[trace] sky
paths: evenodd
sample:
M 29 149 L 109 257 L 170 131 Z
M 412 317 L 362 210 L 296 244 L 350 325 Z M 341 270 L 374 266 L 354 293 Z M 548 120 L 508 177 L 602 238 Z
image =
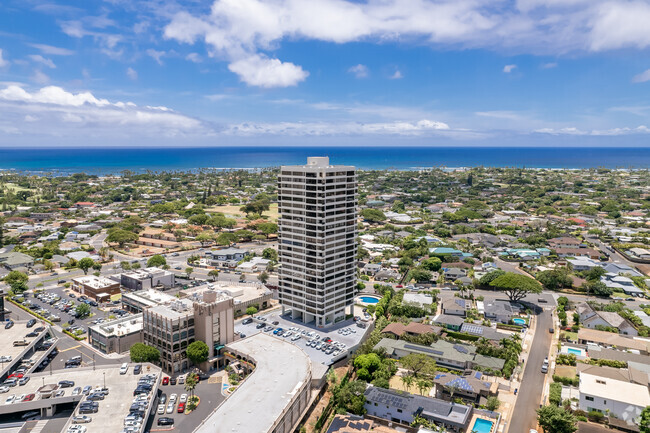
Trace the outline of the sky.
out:
M 181 0 L 3 0 L 0 4 L 0 146 L 118 146 L 363 145 L 490 146 L 649 146 L 650 134 L 650 0 Z

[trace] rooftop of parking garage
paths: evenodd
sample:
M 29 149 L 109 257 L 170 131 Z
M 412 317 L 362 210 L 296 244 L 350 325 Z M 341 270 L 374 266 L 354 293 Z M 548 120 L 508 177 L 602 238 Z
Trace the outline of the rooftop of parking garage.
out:
M 255 361 L 256 365 L 254 372 L 194 431 L 198 433 L 211 433 L 217 431 L 235 433 L 266 432 L 270 430 L 276 420 L 280 418 L 303 384 L 310 382 L 312 365 L 308 356 L 300 349 L 294 345 L 279 338 L 263 334 L 258 334 L 227 345 L 227 348 Z
M 11 356 L 13 360 L 9 363 L 5 362 L 0 373 L 0 378 L 5 374 L 5 370 L 9 368 L 20 359 L 30 350 L 34 341 L 44 337 L 42 332 L 36 337 L 24 337 L 38 327 L 43 326 L 46 328 L 43 332 L 47 332 L 50 326 L 46 323 L 38 321 L 32 328 L 26 328 L 27 321 L 15 321 L 14 326 L 9 329 L 5 329 L 3 325 L 0 328 L 0 356 Z M 28 344 L 24 346 L 14 346 L 12 342 L 25 340 Z

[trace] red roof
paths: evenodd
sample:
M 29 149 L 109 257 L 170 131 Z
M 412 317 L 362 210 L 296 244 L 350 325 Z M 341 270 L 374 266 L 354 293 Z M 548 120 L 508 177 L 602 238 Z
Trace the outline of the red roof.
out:
M 78 202 L 74 204 L 78 206 L 80 205 L 85 206 L 91 206 L 95 204 L 92 202 Z

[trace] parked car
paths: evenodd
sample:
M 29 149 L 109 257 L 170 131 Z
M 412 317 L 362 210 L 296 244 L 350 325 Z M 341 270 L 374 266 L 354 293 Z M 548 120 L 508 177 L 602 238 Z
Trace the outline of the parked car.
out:
M 66 380 L 61 380 L 63 381 L 59 381 L 58 384 L 60 388 L 65 388 L 72 387 L 76 384 L 75 383 L 74 381 Z
M 31 319 L 27 322 L 26 326 L 27 328 L 31 328 L 32 327 L 36 324 L 36 320 L 35 319 Z
M 185 403 L 181 402 L 182 403 L 179 403 L 177 411 L 179 413 L 184 413 L 185 409 Z
M 142 365 L 140 364 L 138 364 L 134 366 L 134 370 L 133 371 L 134 375 L 137 375 L 141 373 Z
M 78 416 L 74 416 L 72 419 L 72 423 L 76 424 L 87 423 L 91 422 L 92 420 L 92 418 L 88 416 L 82 415 Z
M 168 385 L 169 383 L 169 377 L 165 376 L 166 377 L 163 377 L 162 381 L 162 385 Z
M 158 419 L 157 424 L 160 426 L 174 425 L 174 419 L 169 417 L 162 417 Z
M 5 325 L 5 329 L 11 329 L 9 328 L 13 327 L 14 323 L 13 321 L 7 321 Z
M 123 363 L 120 368 L 119 373 L 122 375 L 126 374 L 128 370 L 128 363 Z

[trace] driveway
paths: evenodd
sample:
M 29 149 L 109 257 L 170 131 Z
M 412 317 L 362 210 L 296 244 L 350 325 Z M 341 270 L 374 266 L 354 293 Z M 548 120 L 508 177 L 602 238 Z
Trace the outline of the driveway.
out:
M 544 358 L 548 356 L 549 351 L 552 338 L 549 328 L 553 326 L 551 311 L 547 311 L 543 310 L 537 317 L 537 323 L 534 337 L 526 364 L 520 388 L 518 391 L 518 397 L 513 412 L 514 415 L 508 428 L 508 433 L 523 433 L 537 427 L 536 417 L 537 417 L 535 410 L 539 408 L 542 395 L 544 391 L 544 383 L 546 375 L 541 372 L 541 368 Z

